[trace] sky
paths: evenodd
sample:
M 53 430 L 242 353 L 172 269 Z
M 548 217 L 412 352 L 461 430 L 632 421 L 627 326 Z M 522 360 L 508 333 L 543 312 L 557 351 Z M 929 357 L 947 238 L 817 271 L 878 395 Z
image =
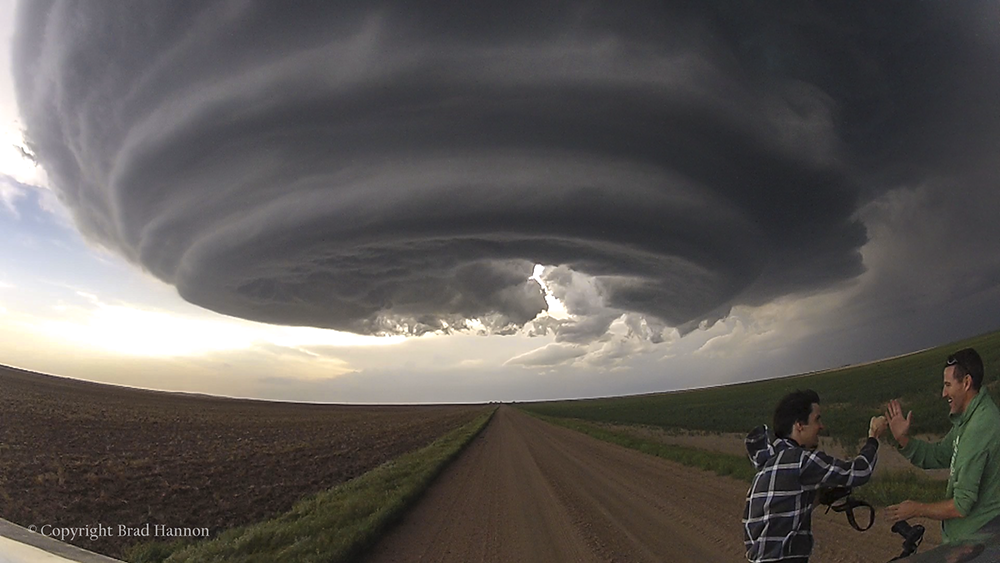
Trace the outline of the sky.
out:
M 515 2 L 496 8 L 381 2 L 295 5 L 258 1 L 92 3 L 0 0 L 0 363 L 60 375 L 140 387 L 284 400 L 339 402 L 464 402 L 608 396 L 709 386 L 830 368 L 909 352 L 1000 328 L 1000 73 L 1000 4 L 990 1 L 753 5 L 741 2 L 599 3 Z

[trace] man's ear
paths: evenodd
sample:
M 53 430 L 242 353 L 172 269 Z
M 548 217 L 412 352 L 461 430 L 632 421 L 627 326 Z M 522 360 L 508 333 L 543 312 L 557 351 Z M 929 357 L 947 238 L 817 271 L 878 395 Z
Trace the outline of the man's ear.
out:
M 962 383 L 966 390 L 967 391 L 972 389 L 972 385 L 973 383 L 972 378 L 970 374 L 966 374 L 963 378 Z

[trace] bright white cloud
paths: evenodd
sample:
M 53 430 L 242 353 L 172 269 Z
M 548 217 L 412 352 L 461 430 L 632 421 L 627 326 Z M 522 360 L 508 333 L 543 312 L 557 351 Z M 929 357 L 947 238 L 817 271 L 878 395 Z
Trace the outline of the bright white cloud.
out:
M 218 350 L 250 348 L 254 341 L 252 333 L 219 323 L 180 318 L 167 313 L 122 306 L 102 304 L 95 309 L 83 309 L 78 307 L 58 306 L 67 318 L 63 320 L 45 320 L 37 325 L 40 332 L 65 341 L 101 349 L 118 354 L 142 356 L 182 356 L 197 355 Z
M 541 264 L 535 264 L 532 275 L 530 279 L 536 281 L 542 288 L 547 306 L 547 310 L 540 313 L 539 318 L 549 318 L 559 320 L 565 320 L 571 317 L 564 303 L 554 294 L 552 289 L 548 285 L 545 279 L 545 275 L 546 269 L 553 270 L 551 266 L 547 267 Z
M 35 162 L 30 155 L 20 131 L 16 128 L 16 124 L 0 125 L 0 174 L 5 174 L 22 184 L 47 189 L 50 184 L 45 170 Z
M 512 366 L 535 367 L 546 367 L 559 365 L 573 359 L 581 357 L 587 353 L 587 347 L 572 344 L 550 343 L 540 348 L 521 354 L 510 359 L 504 365 Z
M 71 226 L 72 222 L 70 213 L 50 188 L 49 178 L 44 169 L 34 161 L 15 122 L 5 124 L 0 123 L 0 205 L 15 217 L 20 217 L 17 207 L 17 203 L 28 196 L 28 190 L 33 189 L 37 191 L 38 201 L 41 208 L 56 217 L 63 226 Z
M 267 335 L 267 341 L 283 346 L 294 347 L 317 347 L 321 346 L 342 347 L 373 346 L 382 346 L 402 343 L 407 338 L 402 336 L 375 337 L 360 335 L 310 327 L 285 327 L 248 323 L 247 324 Z

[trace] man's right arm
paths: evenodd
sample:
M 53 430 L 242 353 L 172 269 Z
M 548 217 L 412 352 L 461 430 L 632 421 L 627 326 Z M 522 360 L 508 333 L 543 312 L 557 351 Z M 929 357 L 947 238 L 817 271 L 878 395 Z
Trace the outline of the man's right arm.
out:
M 875 465 L 879 443 L 876 437 L 869 437 L 858 456 L 851 460 L 842 460 L 820 451 L 805 452 L 800 470 L 800 483 L 808 488 L 833 487 L 839 486 L 852 487 L 863 485 L 871 478 Z
M 900 447 L 900 453 L 914 465 L 923 469 L 940 469 L 949 467 L 951 459 L 953 442 L 950 432 L 942 441 L 933 444 L 910 437 L 909 433 L 912 419 L 912 410 L 903 417 L 903 411 L 898 400 L 893 399 L 887 405 L 885 415 L 888 421 L 888 425 L 893 435 Z
M 931 443 L 915 438 L 910 438 L 904 447 L 899 450 L 902 455 L 914 465 L 923 469 L 949 469 L 953 450 L 953 443 L 952 430 L 941 440 L 936 443 Z
M 871 478 L 877 458 L 877 452 L 879 445 L 879 438 L 887 428 L 888 424 L 886 417 L 882 416 L 871 417 L 869 429 L 869 437 L 858 456 L 852 460 L 840 460 L 820 451 L 808 452 L 803 456 L 803 461 L 800 467 L 800 483 L 807 486 L 824 487 L 835 487 L 839 486 L 850 487 L 862 485 Z

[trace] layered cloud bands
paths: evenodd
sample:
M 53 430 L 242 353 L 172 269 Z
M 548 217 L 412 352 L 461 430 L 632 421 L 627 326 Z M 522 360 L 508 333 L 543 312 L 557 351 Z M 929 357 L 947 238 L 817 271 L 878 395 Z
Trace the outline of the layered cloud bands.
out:
M 536 262 L 591 277 L 604 309 L 636 313 L 670 326 L 686 326 L 740 303 L 761 303 L 789 293 L 819 289 L 860 275 L 865 228 L 853 214 L 866 193 L 853 174 L 857 115 L 879 115 L 892 86 L 861 96 L 824 85 L 840 83 L 813 68 L 824 61 L 796 62 L 782 48 L 831 37 L 763 37 L 738 29 L 741 14 L 663 13 L 660 8 L 599 11 L 533 3 L 474 13 L 462 8 L 414 11 L 405 3 L 318 4 L 316 9 L 270 2 L 37 3 L 22 4 L 14 53 L 18 98 L 30 146 L 85 235 L 177 287 L 183 298 L 214 311 L 255 320 L 379 334 L 474 328 L 494 333 L 515 331 L 547 308 L 541 286 L 529 278 Z

